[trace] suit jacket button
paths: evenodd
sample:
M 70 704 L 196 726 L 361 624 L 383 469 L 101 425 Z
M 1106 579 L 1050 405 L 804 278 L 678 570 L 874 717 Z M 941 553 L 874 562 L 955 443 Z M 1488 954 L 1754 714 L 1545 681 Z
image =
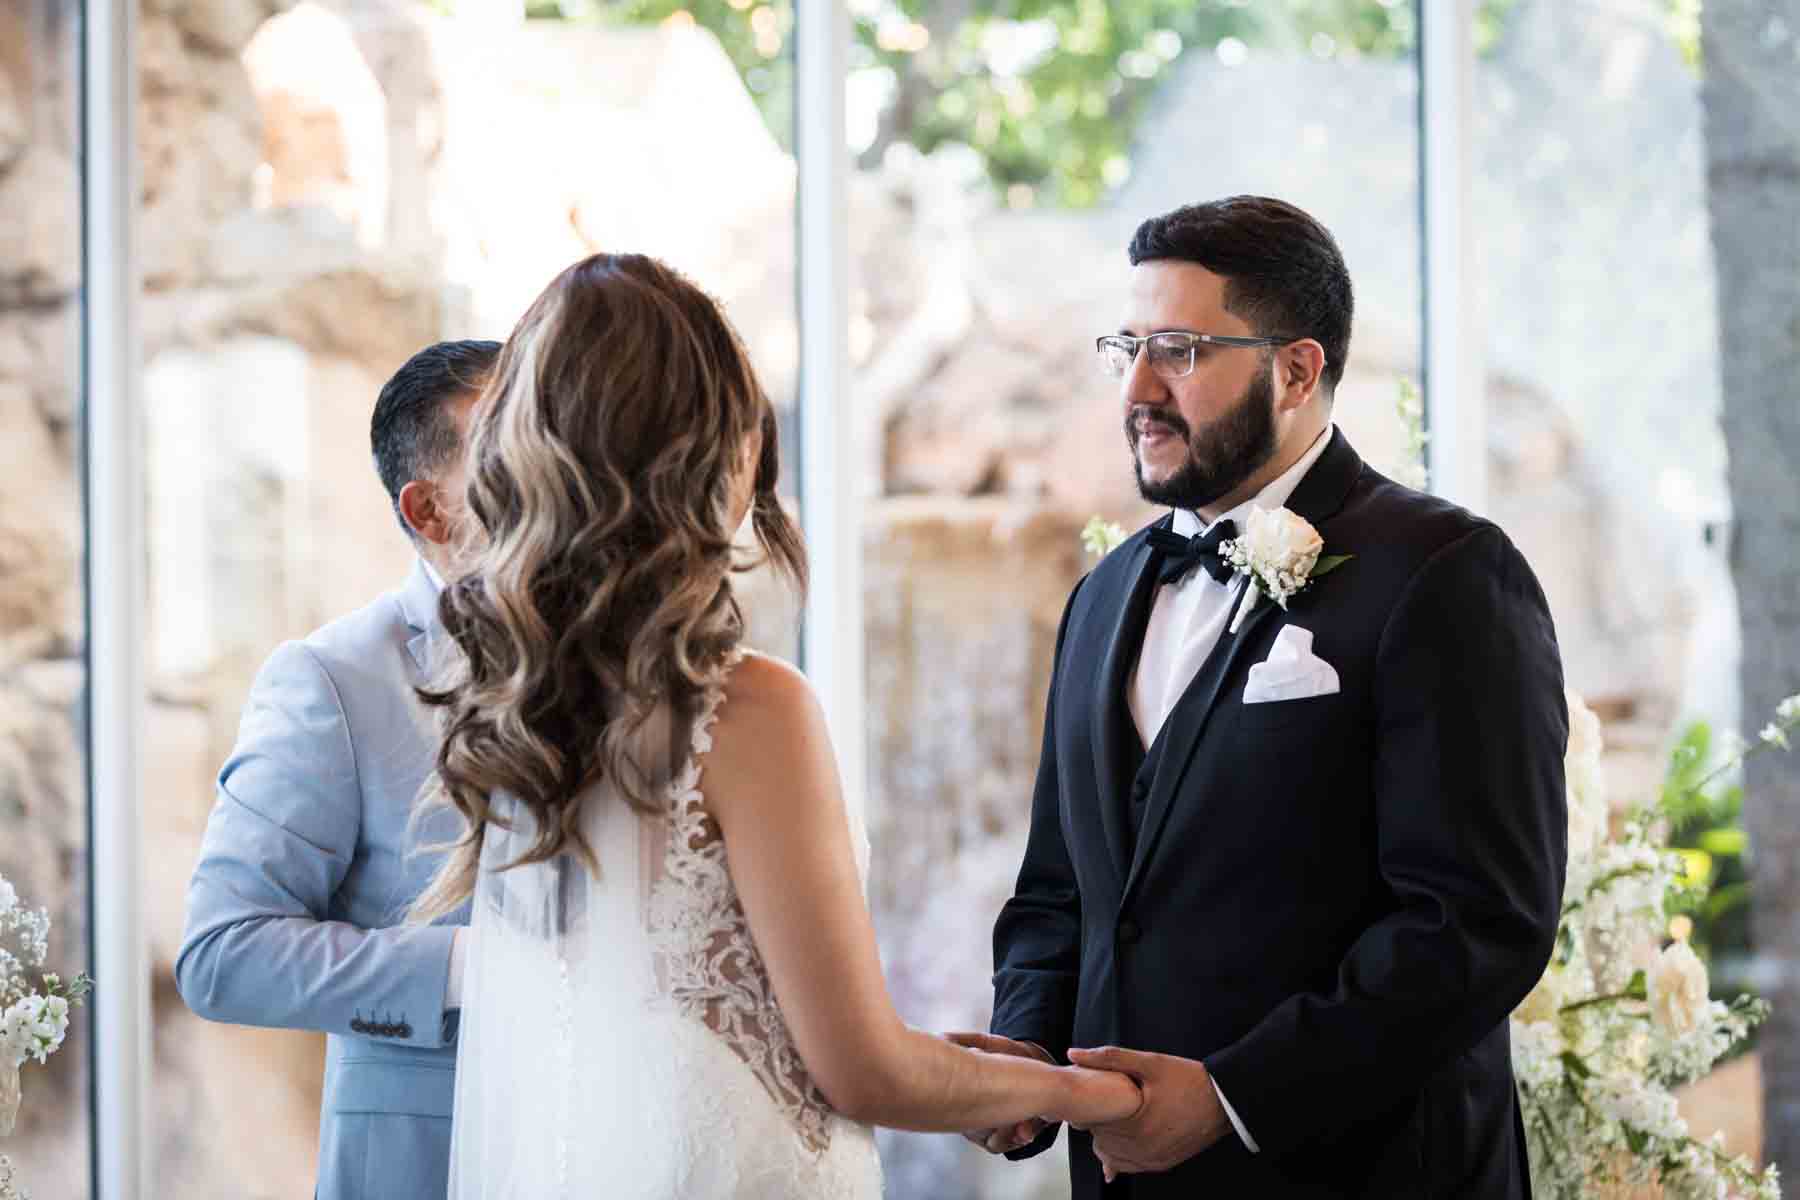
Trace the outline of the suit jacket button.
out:
M 1118 940 L 1126 944 L 1132 944 L 1138 941 L 1141 935 L 1140 926 L 1133 920 L 1127 919 L 1120 922 L 1117 932 Z

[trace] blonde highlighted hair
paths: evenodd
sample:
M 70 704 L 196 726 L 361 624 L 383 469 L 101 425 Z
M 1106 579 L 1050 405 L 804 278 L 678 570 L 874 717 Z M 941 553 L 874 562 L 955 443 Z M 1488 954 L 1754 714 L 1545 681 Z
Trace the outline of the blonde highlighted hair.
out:
M 457 651 L 438 687 L 420 690 L 425 703 L 441 708 L 443 734 L 433 787 L 466 818 L 466 829 L 412 914 L 424 920 L 453 910 L 473 893 L 493 797 L 504 792 L 531 814 L 535 837 L 513 867 L 571 852 L 594 864 L 580 827 L 580 797 L 594 782 L 607 779 L 632 806 L 651 812 L 663 805 L 658 789 L 707 689 L 720 682 L 745 627 L 732 587 L 735 527 L 749 471 L 752 522 L 763 556 L 803 588 L 807 569 L 799 531 L 776 497 L 779 462 L 775 414 L 738 337 L 713 300 L 674 270 L 646 256 L 601 254 L 569 267 L 539 296 L 513 331 L 474 414 L 469 442 L 469 545 L 462 575 L 442 595 L 439 615 Z

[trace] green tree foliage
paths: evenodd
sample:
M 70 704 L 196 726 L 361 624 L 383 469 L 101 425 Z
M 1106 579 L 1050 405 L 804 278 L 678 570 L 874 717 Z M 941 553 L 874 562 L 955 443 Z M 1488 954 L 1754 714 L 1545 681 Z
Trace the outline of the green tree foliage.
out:
M 1747 838 L 1742 822 L 1744 792 L 1740 783 L 1728 774 L 1721 778 L 1718 766 L 1719 749 L 1707 722 L 1695 722 L 1684 730 L 1673 749 L 1662 792 L 1662 810 L 1670 824 L 1669 844 L 1687 860 L 1689 879 L 1701 898 L 1684 908 L 1694 920 L 1693 943 L 1714 965 L 1715 990 L 1727 999 L 1745 991 L 1742 970 L 1750 949 L 1748 878 L 1745 857 Z
M 1415 47 L 1418 17 L 1410 0 L 853 0 L 852 87 L 868 87 L 884 97 L 874 138 L 862 153 L 863 166 L 875 164 L 894 145 L 907 143 L 925 153 L 949 142 L 971 146 L 996 185 L 1015 203 L 1093 205 L 1128 175 L 1130 147 L 1157 88 L 1184 54 L 1207 53 L 1226 65 L 1254 51 L 1319 57 L 1408 55 Z M 531 15 L 632 24 L 691 21 L 716 35 L 784 145 L 792 144 L 792 0 L 532 0 Z M 1484 47 L 1494 43 L 1515 0 L 1482 0 L 1476 38 Z M 1207 138 L 1245 135 L 1225 126 L 1194 132 L 1197 147 Z

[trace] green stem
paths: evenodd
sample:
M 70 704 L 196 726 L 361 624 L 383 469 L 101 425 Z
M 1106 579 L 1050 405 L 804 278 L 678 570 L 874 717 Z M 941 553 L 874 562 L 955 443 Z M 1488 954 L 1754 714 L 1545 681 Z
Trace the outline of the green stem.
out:
M 1637 1132 L 1654 1143 L 1670 1143 L 1693 1145 L 1703 1150 L 1712 1157 L 1716 1165 L 1724 1170 L 1735 1180 L 1756 1179 L 1759 1175 L 1753 1167 L 1747 1172 L 1735 1157 L 1703 1140 L 1689 1136 L 1674 1139 L 1664 1138 L 1635 1127 L 1626 1126 L 1621 1122 L 1621 1127 Z
M 1587 899 L 1597 895 L 1613 882 L 1619 879 L 1635 875 L 1649 875 L 1654 873 L 1654 868 L 1646 866 L 1632 866 L 1611 871 L 1592 881 L 1583 897 L 1566 903 L 1562 914 L 1566 916 L 1580 909 Z
M 1700 794 L 1706 787 L 1722 775 L 1740 765 L 1756 754 L 1774 748 L 1771 743 L 1759 740 L 1750 742 L 1734 756 L 1718 766 L 1696 783 L 1679 793 L 1684 798 Z M 1785 734 L 1800 729 L 1800 716 L 1789 720 L 1776 722 L 1776 728 Z
M 1559 1007 L 1558 1014 L 1567 1015 L 1591 1007 L 1624 1000 L 1643 1001 L 1646 996 L 1632 991 L 1592 997 Z

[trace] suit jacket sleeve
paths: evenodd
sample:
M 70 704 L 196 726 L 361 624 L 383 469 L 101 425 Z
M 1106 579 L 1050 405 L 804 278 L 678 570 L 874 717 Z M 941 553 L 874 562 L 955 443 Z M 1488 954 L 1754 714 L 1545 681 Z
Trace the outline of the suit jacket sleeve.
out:
M 1379 869 L 1391 891 L 1394 908 L 1360 935 L 1343 959 L 1331 992 L 1293 995 L 1238 1041 L 1205 1060 L 1264 1151 L 1293 1152 L 1336 1136 L 1369 1112 L 1419 1091 L 1432 1074 L 1503 1022 L 1541 975 L 1554 945 L 1566 860 L 1565 755 L 1568 723 L 1560 660 L 1546 601 L 1524 559 L 1497 528 L 1485 525 L 1436 552 L 1408 585 L 1381 635 L 1374 688 L 1377 745 L 1374 783 Z
M 1062 831 L 1055 737 L 1056 694 L 1063 664 L 1062 649 L 1074 600 L 1073 592 L 1059 627 L 1026 848 L 1014 895 L 1005 903 L 994 928 L 995 1000 L 991 1032 L 1039 1045 L 1060 1061 L 1066 1061 L 1073 1025 L 1080 966 L 1081 910 L 1079 889 Z M 1044 1151 L 1054 1142 L 1058 1127 L 1050 1126 L 1035 1142 L 1007 1156 L 1020 1159 Z
M 187 1005 L 203 1018 L 242 1024 L 350 1033 L 353 1018 L 405 1029 L 395 1040 L 423 1047 L 443 1046 L 449 1037 L 445 999 L 454 929 L 444 925 L 365 929 L 331 918 L 333 897 L 354 860 L 361 826 L 361 795 L 351 734 L 335 686 L 319 660 L 301 643 L 286 643 L 270 658 L 253 685 L 234 750 L 219 776 L 216 798 L 189 890 L 186 925 L 175 971 L 178 989 Z

